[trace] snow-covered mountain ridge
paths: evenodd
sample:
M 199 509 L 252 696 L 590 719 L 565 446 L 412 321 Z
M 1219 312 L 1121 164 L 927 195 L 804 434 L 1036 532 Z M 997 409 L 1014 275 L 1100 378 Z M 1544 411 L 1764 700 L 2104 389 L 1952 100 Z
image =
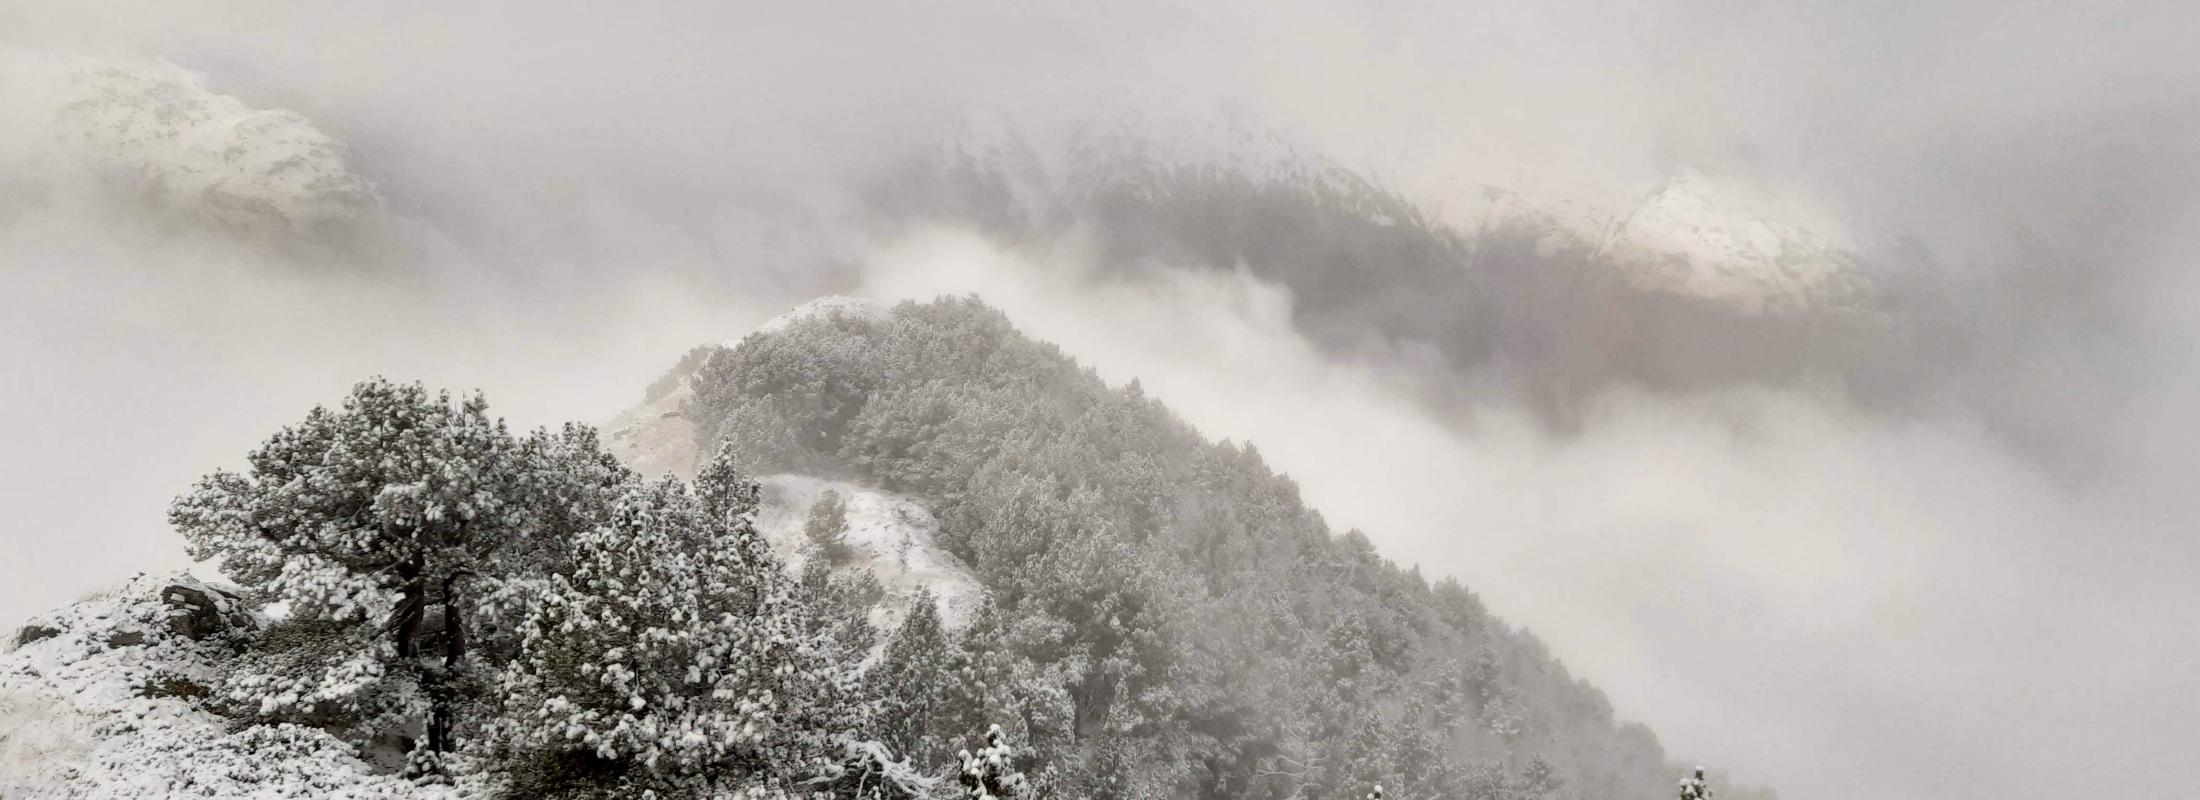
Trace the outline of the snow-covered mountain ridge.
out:
M 1627 211 L 1602 223 L 1593 240 L 1595 251 L 1638 289 L 1712 301 L 1746 313 L 1781 313 L 1870 306 L 1880 288 L 1864 267 L 1863 261 L 1843 234 L 1805 229 L 1744 198 L 1745 192 L 1698 172 L 1688 170 L 1658 185 Z
M 1068 217 L 1097 215 L 1104 227 L 1125 202 L 1196 208 L 1227 201 L 1274 202 L 1291 195 L 1382 226 L 1413 225 L 1469 237 L 1531 231 L 1543 253 L 1570 251 L 1585 254 L 1640 291 L 1698 299 L 1747 315 L 1873 307 L 1881 290 L 1854 222 L 1840 218 L 1789 188 L 1776 191 L 1751 176 L 1678 166 L 1652 185 L 1595 196 L 1541 189 L 1530 180 L 1435 196 L 1409 195 L 1391 188 L 1378 171 L 1350 167 L 1305 144 L 1242 119 L 1226 118 L 1203 125 L 1128 114 L 1064 126 L 1066 130 L 1030 135 L 1003 121 L 973 122 L 954 129 L 925 157 L 959 196 L 933 209 L 985 225 L 1018 229 Z
M 834 569 L 841 573 L 869 572 L 887 592 L 883 601 L 872 612 L 871 621 L 878 630 L 896 630 L 921 590 L 932 593 L 944 623 L 952 629 L 966 625 L 985 591 L 966 565 L 936 542 L 937 520 L 914 498 L 870 487 L 796 472 L 758 476 L 763 492 L 757 526 L 791 570 L 799 571 L 817 554 L 803 532 L 811 510 L 823 491 L 836 491 L 847 504 L 846 538 L 854 557 Z M 690 374 L 677 376 L 676 388 L 618 415 L 603 427 L 607 448 L 630 468 L 647 475 L 671 474 L 691 479 L 702 454 L 697 427 L 682 409 L 693 397 Z M 771 336 L 807 320 L 842 318 L 870 321 L 884 320 L 889 310 L 871 301 L 845 296 L 829 296 L 811 300 L 760 325 L 756 333 Z
M 383 205 L 375 186 L 349 166 L 346 146 L 295 111 L 251 107 L 240 99 L 211 90 L 202 76 L 173 64 L 90 57 L 25 50 L 0 50 L 0 151 L 21 173 L 85 170 L 125 197 L 142 197 L 169 214 L 254 233 L 287 237 L 339 234 L 371 221 Z

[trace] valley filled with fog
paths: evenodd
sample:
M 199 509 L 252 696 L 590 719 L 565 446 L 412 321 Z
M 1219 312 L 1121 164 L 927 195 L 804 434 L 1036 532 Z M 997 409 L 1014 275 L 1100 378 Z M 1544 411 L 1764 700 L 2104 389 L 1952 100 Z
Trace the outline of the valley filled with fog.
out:
M 169 507 L 197 481 L 371 376 L 483 394 L 516 431 L 580 420 L 638 472 L 695 473 L 727 441 L 765 487 L 758 525 L 781 553 L 803 553 L 796 522 L 826 486 L 846 495 L 862 558 L 893 563 L 873 624 L 903 625 L 921 583 L 946 600 L 946 629 L 966 630 L 979 596 L 1045 595 L 971 531 L 1048 529 L 1002 469 L 922 436 L 1104 418 L 1185 486 L 1170 522 L 1060 501 L 1106 519 L 1098 548 L 1255 520 L 1323 541 L 1302 563 L 1358 563 L 1352 530 L 1372 547 L 1365 573 L 1293 578 L 1400 617 L 1463 613 L 1458 630 L 1413 627 L 1412 649 L 1470 660 L 1485 651 L 1536 732 L 1443 740 L 1505 763 L 1465 784 L 1532 797 L 1530 755 L 1551 757 L 1581 796 L 1619 796 L 1659 770 L 1704 762 L 1740 797 L 2024 798 L 2165 795 L 2192 781 L 2200 637 L 2181 615 L 2191 605 L 2200 325 L 2192 260 L 2200 216 L 2200 71 L 2181 40 L 2200 17 L 2174 4 L 1942 3 L 1754 9 L 1578 3 L 850 6 L 487 4 L 337 8 L 195 1 L 133 10 L 37 2 L 0 7 L 0 280 L 7 455 L 0 460 L 0 620 L 4 630 L 141 574 L 192 567 Z M 1145 491 L 1150 476 L 1076 472 L 1079 456 L 1031 444 L 1023 457 L 1110 501 Z M 1187 616 L 1245 613 L 1226 579 L 1292 560 L 1253 546 L 1196 572 L 1217 599 Z M 1277 711 L 1280 747 L 1316 746 L 1318 723 Z M 976 367 L 946 355 L 961 335 L 1012 354 Z M 1030 723 L 1017 734 L 1084 742 L 1097 728 Z M 817 410 L 859 394 L 883 421 Z M 1280 672 L 1269 685 L 1326 692 L 1324 679 Z M 1170 693 L 1236 685 L 1221 668 Z M 1211 793 L 1287 793 L 1214 777 Z M 1142 750 L 1125 762 L 1199 771 Z M 905 376 L 882 352 L 938 368 Z M 1035 555 L 1035 576 L 1081 574 Z

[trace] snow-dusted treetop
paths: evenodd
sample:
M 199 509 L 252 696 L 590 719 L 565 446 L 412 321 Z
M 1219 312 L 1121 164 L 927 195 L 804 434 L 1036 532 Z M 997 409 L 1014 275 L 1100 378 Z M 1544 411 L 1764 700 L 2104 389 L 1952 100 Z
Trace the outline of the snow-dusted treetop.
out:
M 827 318 L 848 318 L 872 321 L 885 320 L 889 310 L 886 306 L 869 300 L 849 296 L 835 295 L 817 298 L 772 318 L 759 325 L 755 332 L 768 334 L 782 332 L 797 322 L 810 319 Z M 729 347 L 738 342 L 729 342 Z

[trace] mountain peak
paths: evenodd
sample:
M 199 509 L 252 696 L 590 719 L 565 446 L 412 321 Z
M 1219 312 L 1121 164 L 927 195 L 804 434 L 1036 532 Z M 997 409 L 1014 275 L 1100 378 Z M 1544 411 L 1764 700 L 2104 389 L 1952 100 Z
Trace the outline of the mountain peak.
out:
M 851 319 L 875 322 L 885 319 L 889 310 L 886 306 L 863 298 L 841 295 L 831 295 L 813 299 L 768 320 L 757 327 L 756 333 L 775 333 L 780 332 L 799 322 L 812 319 Z
M 1858 270 L 1859 258 L 1841 235 L 1803 227 L 1739 183 L 1721 180 L 1697 170 L 1685 170 L 1652 189 L 1626 214 L 1614 220 L 1600 238 L 1598 250 L 1618 267 L 1623 277 L 1638 288 L 1718 302 L 1746 312 L 1763 313 L 1855 305 L 1873 293 L 1872 282 Z

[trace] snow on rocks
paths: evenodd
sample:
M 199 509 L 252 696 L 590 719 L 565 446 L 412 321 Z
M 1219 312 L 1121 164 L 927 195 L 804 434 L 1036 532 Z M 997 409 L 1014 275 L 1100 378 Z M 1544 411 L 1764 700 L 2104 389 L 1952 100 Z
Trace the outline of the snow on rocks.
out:
M 1486 234 L 1506 230 L 1535 232 L 1539 254 L 1578 250 L 1598 256 L 1610 264 L 1627 284 L 1640 291 L 1697 299 L 1743 313 L 1771 314 L 1871 308 L 1883 287 L 1867 266 L 1852 225 L 1805 196 L 1782 196 L 1742 176 L 1715 176 L 1702 170 L 1682 168 L 1626 203 L 1488 185 L 1449 204 L 1447 217 L 1466 229 Z
M 1741 200 L 1742 192 L 1698 173 L 1686 172 L 1659 186 L 1628 214 L 1614 223 L 1602 245 L 1604 253 L 1622 267 L 1625 277 L 1640 288 L 1708 299 L 1751 312 L 1781 312 L 1853 305 L 1868 297 L 1873 288 L 1847 247 L 1832 239 L 1760 212 L 1761 203 Z
M 28 147 L 16 155 L 40 169 L 86 169 L 132 196 L 151 198 L 172 212 L 242 229 L 287 235 L 333 232 L 364 223 L 379 213 L 383 204 L 373 184 L 349 167 L 347 148 L 299 114 L 285 110 L 252 108 L 237 98 L 212 91 L 202 76 L 169 63 L 100 58 L 28 50 L 0 50 L 0 73 L 11 77 L 0 89 L 0 137 Z
M 837 491 L 845 501 L 847 522 L 845 542 L 854 553 L 850 562 L 837 568 L 841 571 L 869 570 L 885 589 L 886 599 L 872 612 L 870 621 L 882 631 L 897 630 L 921 589 L 929 588 L 938 603 L 942 622 L 952 630 L 967 625 L 985 593 L 974 572 L 936 542 L 937 520 L 921 505 L 908 497 L 875 489 L 803 475 L 781 474 L 760 477 L 764 497 L 756 525 L 787 563 L 797 570 L 817 553 L 803 531 L 812 506 L 826 489 Z
M 229 589 L 179 573 L 137 576 L 121 586 L 33 620 L 7 637 L 14 649 L 0 654 L 0 796 L 10 799 L 220 797 L 285 798 L 439 798 L 452 796 L 449 788 L 417 786 L 366 766 L 350 746 L 321 730 L 290 725 L 232 728 L 228 721 L 200 707 L 199 699 L 261 622 Z

